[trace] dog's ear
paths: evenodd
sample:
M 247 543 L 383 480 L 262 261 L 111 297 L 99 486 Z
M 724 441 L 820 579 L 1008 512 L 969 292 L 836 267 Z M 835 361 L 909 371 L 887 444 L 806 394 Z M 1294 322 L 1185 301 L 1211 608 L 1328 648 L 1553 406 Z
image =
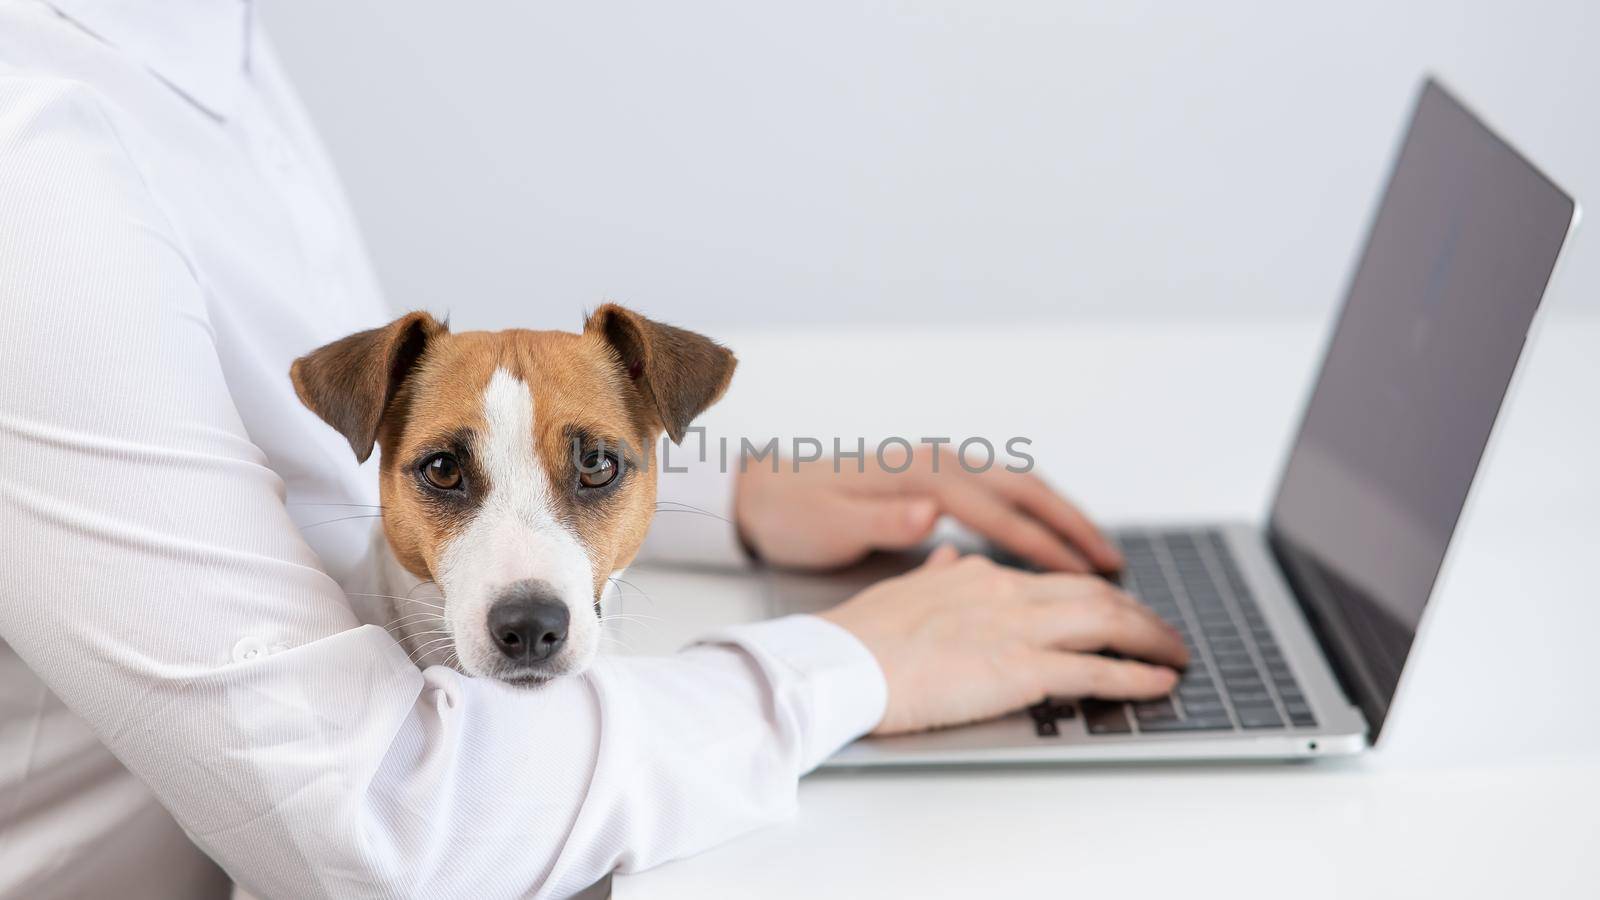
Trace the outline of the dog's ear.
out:
M 675 443 L 680 442 L 693 419 L 719 399 L 728 387 L 737 362 L 732 352 L 703 335 L 650 320 L 616 304 L 605 304 L 589 316 L 584 333 L 598 333 L 615 351 L 626 374 L 636 386 L 646 408 Z
M 449 329 L 428 313 L 419 311 L 408 314 L 385 326 L 354 334 L 322 347 L 294 361 L 289 372 L 298 398 L 309 408 L 346 438 L 360 463 L 368 459 L 376 442 L 383 413 L 430 341 Z

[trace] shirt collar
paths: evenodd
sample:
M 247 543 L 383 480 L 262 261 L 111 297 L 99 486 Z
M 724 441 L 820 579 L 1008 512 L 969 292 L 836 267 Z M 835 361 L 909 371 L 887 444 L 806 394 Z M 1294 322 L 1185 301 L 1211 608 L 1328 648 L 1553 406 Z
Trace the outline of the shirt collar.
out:
M 45 0 L 62 15 L 95 36 L 135 58 L 175 90 L 216 117 L 225 118 L 231 112 L 246 75 L 253 14 L 252 0 L 164 0 L 160 4 L 134 0 Z

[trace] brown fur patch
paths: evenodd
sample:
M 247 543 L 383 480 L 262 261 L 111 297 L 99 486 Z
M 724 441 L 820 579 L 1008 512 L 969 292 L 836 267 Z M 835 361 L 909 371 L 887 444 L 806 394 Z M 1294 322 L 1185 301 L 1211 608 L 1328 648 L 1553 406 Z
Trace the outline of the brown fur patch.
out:
M 639 391 L 635 415 L 664 429 L 674 443 L 680 443 L 693 419 L 719 399 L 729 386 L 737 361 L 730 351 L 702 335 L 645 318 L 621 306 L 607 303 L 594 312 L 585 324 L 585 334 L 601 335 L 616 354 L 620 367 Z
M 421 358 L 431 340 L 444 333 L 446 328 L 425 312 L 413 312 L 383 327 L 353 334 L 295 360 L 289 373 L 300 401 L 345 436 L 360 463 L 369 457 L 379 430 L 381 419 L 415 362 Z

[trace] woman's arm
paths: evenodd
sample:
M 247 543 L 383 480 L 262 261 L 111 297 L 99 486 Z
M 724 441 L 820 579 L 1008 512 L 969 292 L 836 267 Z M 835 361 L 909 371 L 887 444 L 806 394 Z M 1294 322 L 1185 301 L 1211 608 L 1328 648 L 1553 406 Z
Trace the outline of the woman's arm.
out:
M 264 896 L 493 896 L 570 893 L 617 867 L 638 868 L 697 851 L 790 811 L 797 777 L 846 740 L 876 725 L 885 707 L 882 675 L 860 643 L 837 626 L 808 617 L 752 626 L 667 659 L 604 661 L 589 675 L 530 692 L 436 668 L 420 673 L 384 630 L 357 624 L 338 585 L 325 574 L 284 511 L 282 483 L 244 431 L 218 361 L 201 284 L 90 92 L 62 82 L 0 77 L 0 517 L 10 544 L 0 576 L 0 634 L 131 770 L 147 782 L 196 842 L 248 888 Z

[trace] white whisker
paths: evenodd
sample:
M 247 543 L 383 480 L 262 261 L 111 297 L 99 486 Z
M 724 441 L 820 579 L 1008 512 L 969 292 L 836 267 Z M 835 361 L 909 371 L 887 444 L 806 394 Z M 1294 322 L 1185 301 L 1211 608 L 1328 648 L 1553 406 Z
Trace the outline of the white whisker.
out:
M 381 504 L 369 504 L 342 502 L 322 502 L 300 501 L 291 501 L 284 504 L 290 506 L 363 508 L 378 509 L 385 509 Z
M 419 631 L 415 634 L 406 634 L 405 641 L 420 641 L 426 637 L 454 637 L 454 633 L 447 628 L 435 628 L 434 631 Z
M 445 617 L 437 612 L 429 611 L 414 613 L 398 617 L 391 621 L 387 627 L 391 628 L 407 622 L 426 622 L 430 620 L 436 620 L 442 623 L 445 621 Z
M 726 517 L 691 504 L 668 500 L 657 502 L 655 512 L 682 512 L 696 514 L 715 519 L 730 524 L 735 524 Z M 676 508 L 663 509 L 663 504 L 670 504 Z
M 381 513 L 374 514 L 362 514 L 345 516 L 300 526 L 302 531 L 340 522 L 362 519 L 375 519 L 383 517 Z
M 432 603 L 426 600 L 407 596 L 403 597 L 388 594 L 356 592 L 348 591 L 347 596 L 357 596 L 392 600 L 398 603 L 405 603 L 426 606 L 441 610 L 445 608 L 441 605 Z
M 608 580 L 614 585 L 620 585 L 625 585 L 647 601 L 654 604 L 655 600 L 651 595 L 641 589 L 631 581 L 612 575 L 614 576 L 608 576 Z M 618 597 L 621 598 L 622 594 L 621 587 L 618 587 Z
M 454 638 L 448 637 L 436 638 L 421 645 L 414 652 L 412 661 L 417 664 L 430 653 L 434 652 L 441 647 L 448 646 Z
M 599 622 L 604 623 L 614 621 L 649 622 L 660 621 L 664 617 L 636 613 L 608 613 L 599 617 Z

